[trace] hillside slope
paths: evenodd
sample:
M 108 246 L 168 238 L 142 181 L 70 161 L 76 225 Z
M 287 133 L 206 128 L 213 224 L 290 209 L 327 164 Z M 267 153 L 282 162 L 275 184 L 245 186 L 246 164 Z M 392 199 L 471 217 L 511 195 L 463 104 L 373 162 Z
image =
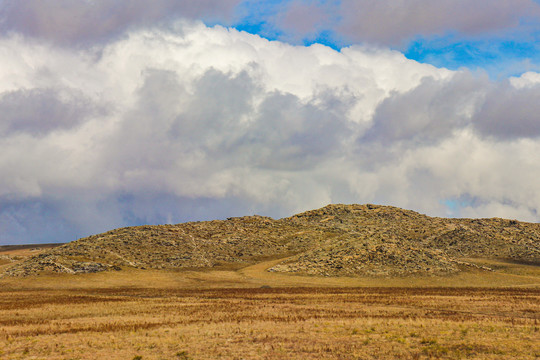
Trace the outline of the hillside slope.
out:
M 78 240 L 44 252 L 8 268 L 3 275 L 24 276 L 47 272 L 82 273 L 121 269 L 127 267 L 146 269 L 178 269 L 211 268 L 223 266 L 246 266 L 268 259 L 285 259 L 267 271 L 332 276 L 405 276 L 413 274 L 426 274 L 443 275 L 479 267 L 469 262 L 467 258 L 503 259 L 540 265 L 540 225 L 501 219 L 449 219 L 429 217 L 415 212 L 394 207 L 369 205 L 331 205 L 278 220 L 259 216 L 248 216 L 220 221 L 196 222 L 173 225 L 145 226 L 122 228 Z

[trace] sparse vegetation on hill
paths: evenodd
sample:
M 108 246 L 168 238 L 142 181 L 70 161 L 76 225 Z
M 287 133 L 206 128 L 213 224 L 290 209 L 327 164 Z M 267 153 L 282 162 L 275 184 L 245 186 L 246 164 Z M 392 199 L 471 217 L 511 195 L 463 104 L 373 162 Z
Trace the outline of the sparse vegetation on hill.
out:
M 525 223 L 512 220 L 496 219 L 453 219 L 435 218 L 393 207 L 369 205 L 331 205 L 279 220 L 258 216 L 248 216 L 220 221 L 196 222 L 173 225 L 143 226 L 118 229 L 79 240 L 41 253 L 7 268 L 5 274 L 11 276 L 23 276 L 46 272 L 83 273 L 117 270 L 127 267 L 146 269 L 183 269 L 245 266 L 269 259 L 284 259 L 267 270 L 276 272 L 331 276 L 376 276 L 441 275 L 454 273 L 471 268 L 489 270 L 471 263 L 467 258 L 503 259 L 540 265 L 540 224 Z

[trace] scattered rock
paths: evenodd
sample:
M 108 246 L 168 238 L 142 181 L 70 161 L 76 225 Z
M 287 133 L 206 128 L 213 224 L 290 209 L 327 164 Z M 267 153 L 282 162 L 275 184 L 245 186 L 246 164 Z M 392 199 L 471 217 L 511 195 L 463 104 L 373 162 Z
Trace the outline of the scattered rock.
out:
M 507 259 L 540 265 L 540 225 L 501 219 L 448 219 L 432 217 L 394 207 L 373 205 L 346 205 L 336 204 L 277 220 L 261 216 L 236 217 L 221 221 L 194 222 L 174 225 L 145 226 L 122 228 L 82 239 L 48 250 L 9 267 L 4 274 L 11 276 L 25 276 L 48 272 L 79 274 L 116 270 L 125 267 L 144 269 L 199 268 L 217 267 L 228 264 L 250 265 L 267 258 L 283 256 L 290 259 L 273 267 L 268 271 L 309 274 L 323 276 L 406 276 L 412 274 L 442 275 L 470 269 L 488 271 L 492 269 L 469 263 L 462 259 L 475 257 Z

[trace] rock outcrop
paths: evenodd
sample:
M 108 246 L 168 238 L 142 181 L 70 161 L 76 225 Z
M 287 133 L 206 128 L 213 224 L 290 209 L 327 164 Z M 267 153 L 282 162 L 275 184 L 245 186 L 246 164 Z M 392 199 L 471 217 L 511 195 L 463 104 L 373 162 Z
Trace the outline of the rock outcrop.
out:
M 122 228 L 75 241 L 47 251 L 9 267 L 4 274 L 8 276 L 24 276 L 47 272 L 83 273 L 116 270 L 128 267 L 144 269 L 188 269 L 227 266 L 245 266 L 270 258 L 288 258 L 268 271 L 329 276 L 407 276 L 413 274 L 443 275 L 478 267 L 465 259 L 470 258 L 495 258 L 536 264 L 540 264 L 540 225 L 501 219 L 449 219 L 429 217 L 415 212 L 394 207 L 369 205 L 331 205 L 278 220 L 260 216 L 248 216 L 221 221 L 195 222 L 173 225 L 145 226 Z

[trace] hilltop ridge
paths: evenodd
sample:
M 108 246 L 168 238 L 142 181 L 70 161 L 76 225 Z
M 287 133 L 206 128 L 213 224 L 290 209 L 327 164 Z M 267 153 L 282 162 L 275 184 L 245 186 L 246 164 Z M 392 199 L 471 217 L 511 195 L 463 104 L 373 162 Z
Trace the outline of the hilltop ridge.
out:
M 117 229 L 85 238 L 48 250 L 8 267 L 3 276 L 26 276 L 49 272 L 68 273 L 82 273 L 120 270 L 126 268 L 153 269 L 196 269 L 246 266 L 268 259 L 284 259 L 266 270 L 272 272 L 330 276 L 381 276 L 446 275 L 472 269 L 490 271 L 485 267 L 479 266 L 468 260 L 472 258 L 501 259 L 540 265 L 540 224 L 495 218 L 487 219 L 451 219 L 432 217 L 395 207 L 369 204 L 361 205 L 331 204 L 319 209 L 308 211 L 278 220 L 258 215 L 201 222 L 192 222 L 173 225 L 140 226 Z

